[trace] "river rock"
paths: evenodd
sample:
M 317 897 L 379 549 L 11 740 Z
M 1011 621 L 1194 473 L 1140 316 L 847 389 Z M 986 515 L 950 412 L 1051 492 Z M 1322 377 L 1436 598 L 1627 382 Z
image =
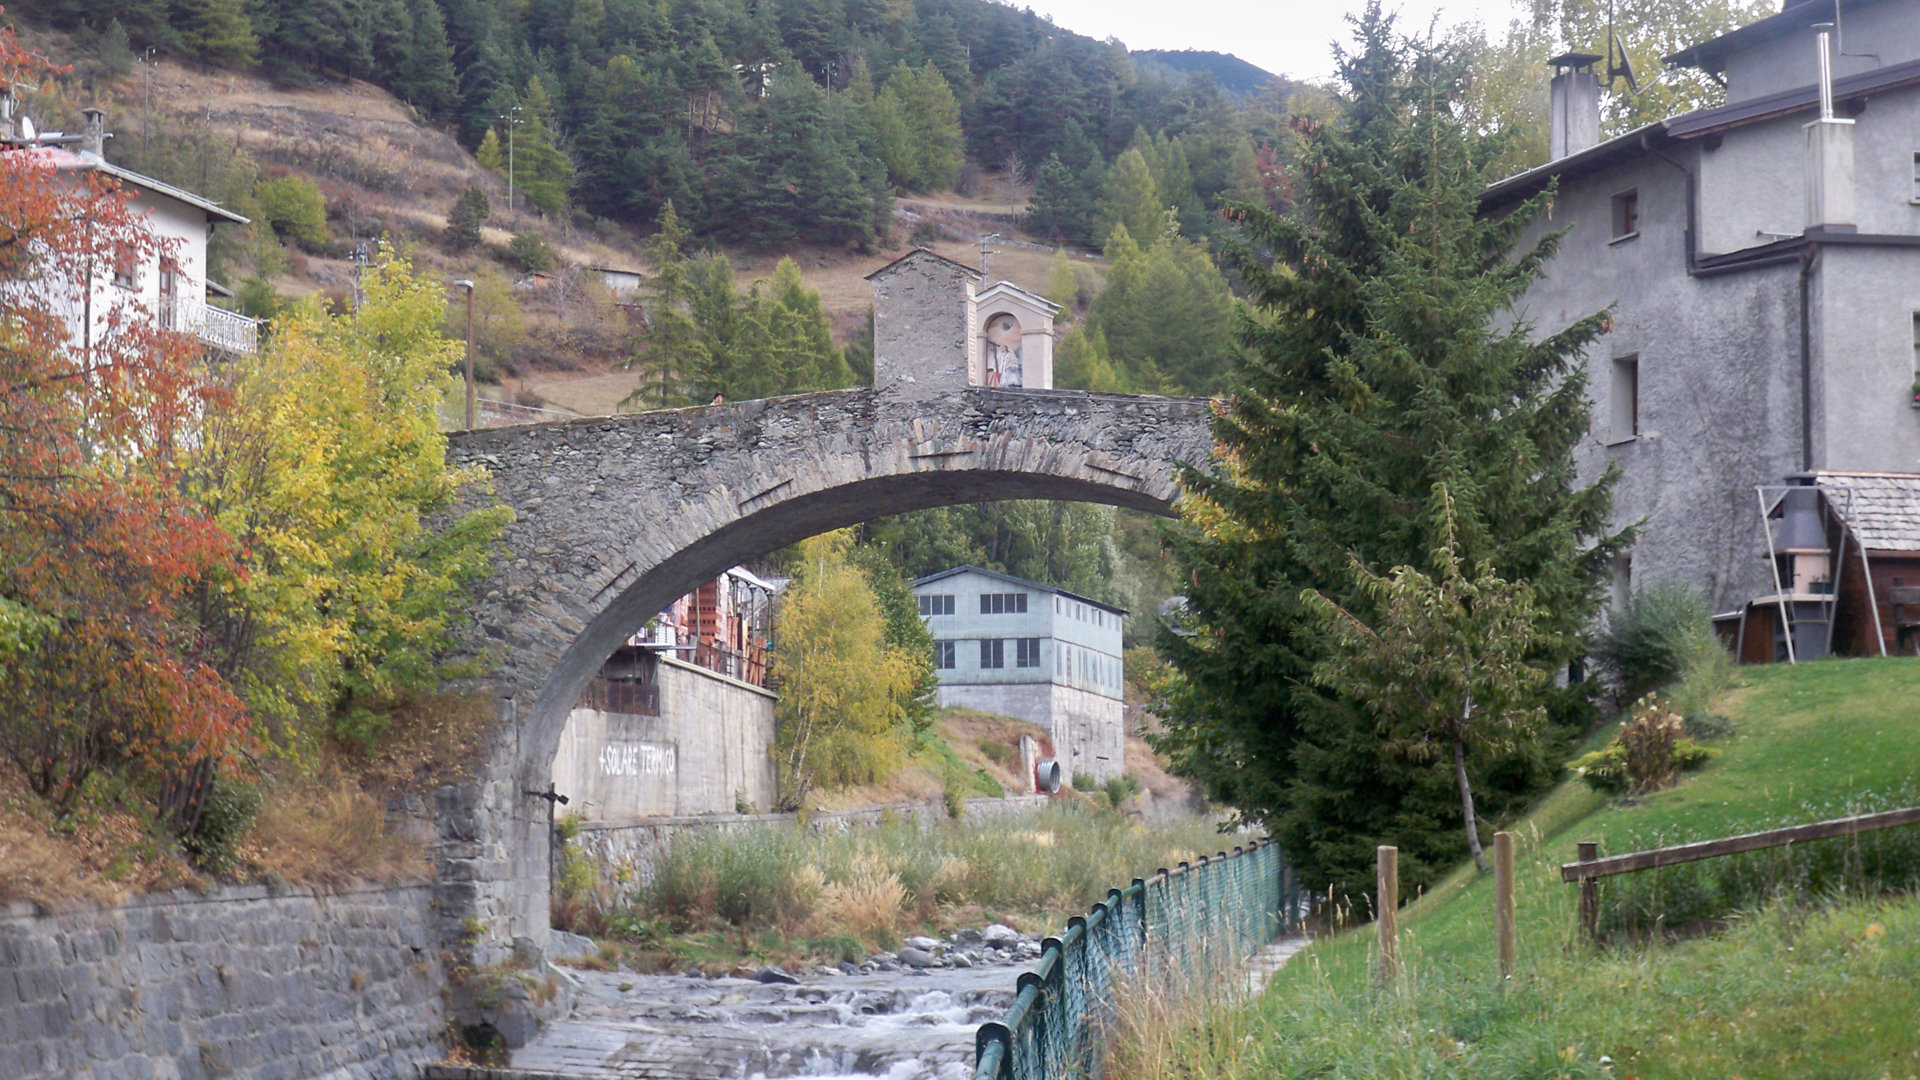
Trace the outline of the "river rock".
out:
M 937 958 L 928 950 L 912 946 L 902 947 L 898 954 L 898 960 L 902 963 L 914 968 L 923 968 L 934 966 L 938 963 Z
M 1001 948 L 1007 948 L 1021 941 L 1023 936 L 1012 928 L 1003 924 L 996 923 L 985 928 L 981 933 L 981 940 L 990 947 Z
M 970 968 L 974 965 L 972 961 L 964 952 L 955 952 L 949 954 L 949 959 L 953 967 L 964 968 Z
M 935 952 L 941 947 L 941 943 L 935 939 L 923 936 L 914 936 L 906 939 L 905 945 L 931 953 Z
M 752 977 L 757 981 L 764 984 L 776 984 L 797 985 L 800 980 L 793 975 L 780 968 L 769 965 L 763 968 Z
M 560 961 L 575 962 L 587 960 L 597 956 L 600 951 L 599 945 L 590 938 L 556 929 L 550 932 L 548 954 L 551 959 Z

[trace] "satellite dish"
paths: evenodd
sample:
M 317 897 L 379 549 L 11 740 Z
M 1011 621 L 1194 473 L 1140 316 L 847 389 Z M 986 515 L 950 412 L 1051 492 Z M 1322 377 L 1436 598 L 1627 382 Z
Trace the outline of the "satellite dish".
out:
M 21 118 L 21 126 L 22 138 L 27 141 L 34 141 L 37 137 L 34 125 L 29 117 L 23 115 Z

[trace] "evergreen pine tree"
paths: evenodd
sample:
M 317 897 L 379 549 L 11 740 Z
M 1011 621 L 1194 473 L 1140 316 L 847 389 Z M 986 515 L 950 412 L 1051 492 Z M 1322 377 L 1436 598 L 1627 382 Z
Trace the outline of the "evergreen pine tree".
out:
M 535 76 L 528 81 L 522 104 L 522 124 L 515 137 L 513 169 L 515 182 L 529 203 L 545 215 L 556 216 L 563 214 L 569 206 L 569 193 L 574 177 L 574 167 L 568 155 L 556 145 L 557 137 L 553 129 L 554 111 L 551 99 L 539 76 Z
M 703 344 L 699 328 L 687 310 L 692 296 L 689 261 L 683 249 L 692 235 L 681 223 L 670 201 L 663 209 L 656 232 L 646 247 L 657 272 L 644 286 L 647 327 L 626 367 L 642 372 L 638 386 L 621 402 L 622 406 L 666 408 L 692 403 L 688 390 L 713 361 Z
M 172 15 L 180 46 L 203 63 L 249 64 L 254 59 L 258 41 L 247 15 L 244 0 L 173 0 Z
M 488 127 L 475 153 L 476 163 L 485 170 L 504 176 L 506 171 L 506 152 L 495 128 Z
M 433 0 L 409 0 L 408 10 L 412 33 L 402 69 L 395 75 L 399 90 L 406 99 L 431 116 L 442 116 L 451 112 L 458 100 L 459 84 L 453 63 L 453 52 L 439 5 Z
M 1161 232 L 1144 252 L 1121 227 L 1108 251 L 1111 262 L 1107 286 L 1093 304 L 1088 320 L 1104 334 L 1113 361 L 1137 387 L 1163 386 L 1173 392 L 1205 394 L 1221 389 L 1231 368 L 1234 299 L 1204 242 L 1186 239 L 1179 231 L 1177 214 L 1170 208 L 1163 212 Z
M 449 213 L 443 241 L 448 250 L 458 252 L 469 250 L 482 241 L 482 226 L 490 214 L 490 203 L 484 192 L 476 187 L 467 187 L 457 198 Z
M 1081 231 L 1076 225 L 1076 210 L 1081 200 L 1074 175 L 1056 154 L 1049 157 L 1039 170 L 1033 193 L 1028 202 L 1025 227 L 1036 236 L 1059 243 L 1078 236 Z
M 1117 226 L 1123 226 L 1133 236 L 1151 238 L 1159 233 L 1166 206 L 1144 155 L 1136 145 L 1123 152 L 1107 170 L 1105 186 L 1095 221 L 1096 232 L 1104 241 Z
M 1624 540 L 1607 529 L 1613 475 L 1579 487 L 1571 453 L 1588 428 L 1582 353 L 1603 332 L 1604 312 L 1542 337 L 1522 318 L 1495 326 L 1539 276 L 1560 235 L 1512 250 L 1553 196 L 1549 191 L 1500 219 L 1478 216 L 1487 153 L 1454 117 L 1456 85 L 1443 60 L 1399 39 L 1376 1 L 1358 22 L 1359 48 L 1341 58 L 1339 115 L 1301 131 L 1298 217 L 1251 208 L 1241 215 L 1246 238 L 1228 251 L 1257 312 L 1240 324 L 1248 360 L 1215 431 L 1226 468 L 1186 477 L 1192 525 L 1177 534 L 1175 553 L 1188 587 L 1183 632 L 1161 634 L 1160 646 L 1180 673 L 1166 693 L 1164 750 L 1213 796 L 1264 822 L 1281 838 L 1307 886 L 1357 897 L 1368 892 L 1375 844 L 1399 844 L 1403 889 L 1418 890 L 1464 853 L 1452 768 L 1413 758 L 1380 737 L 1375 720 L 1351 699 L 1310 681 L 1334 644 L 1301 599 L 1309 588 L 1370 621 L 1379 613 L 1352 573 L 1426 565 L 1439 545 L 1433 492 L 1444 483 L 1454 503 L 1460 561 L 1532 588 L 1542 632 L 1555 641 L 1529 657 L 1544 669 L 1569 658 L 1597 603 L 1597 574 Z M 1473 764 L 1480 811 L 1491 819 L 1511 811 L 1559 771 L 1538 740 Z M 1567 701 L 1542 690 L 1550 714 L 1567 715 Z

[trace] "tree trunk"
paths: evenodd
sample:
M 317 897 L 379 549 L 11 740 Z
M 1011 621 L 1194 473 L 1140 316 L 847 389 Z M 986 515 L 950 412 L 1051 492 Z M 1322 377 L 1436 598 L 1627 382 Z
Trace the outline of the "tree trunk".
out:
M 1455 771 L 1460 793 L 1467 837 L 1471 854 L 1477 869 L 1484 874 L 1487 870 L 1484 854 L 1477 832 L 1477 821 L 1465 761 L 1464 742 L 1457 736 L 1453 742 Z

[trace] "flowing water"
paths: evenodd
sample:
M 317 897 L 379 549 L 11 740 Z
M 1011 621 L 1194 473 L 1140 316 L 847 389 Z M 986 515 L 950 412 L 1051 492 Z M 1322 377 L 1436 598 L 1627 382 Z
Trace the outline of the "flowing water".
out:
M 547 1025 L 534 1042 L 512 1053 L 513 1070 L 587 1080 L 666 1077 L 706 1080 L 796 1077 L 884 1078 L 888 1080 L 963 1080 L 971 1075 L 974 1032 L 981 1023 L 998 1019 L 1010 1005 L 1021 965 L 1002 963 L 963 968 L 935 967 L 923 974 L 907 970 L 852 974 L 814 972 L 791 984 L 764 984 L 750 979 L 576 971 L 575 1005 L 567 1017 Z

